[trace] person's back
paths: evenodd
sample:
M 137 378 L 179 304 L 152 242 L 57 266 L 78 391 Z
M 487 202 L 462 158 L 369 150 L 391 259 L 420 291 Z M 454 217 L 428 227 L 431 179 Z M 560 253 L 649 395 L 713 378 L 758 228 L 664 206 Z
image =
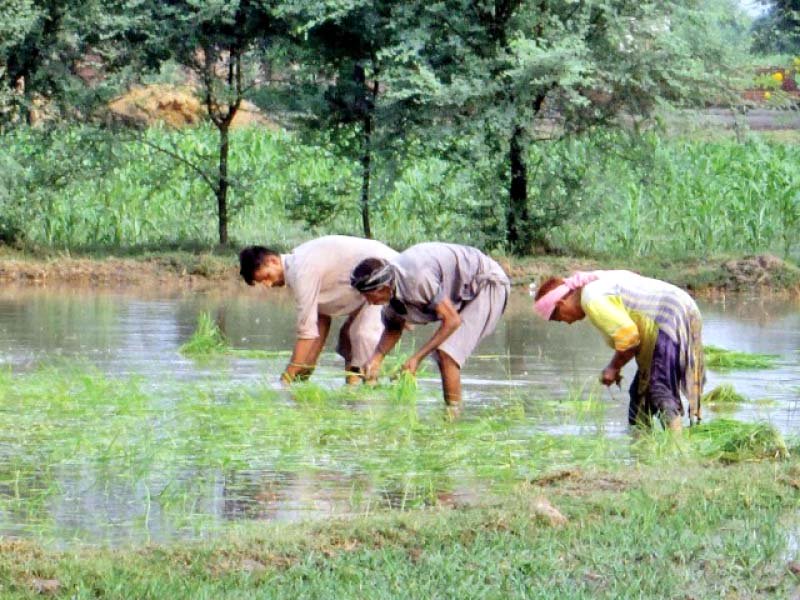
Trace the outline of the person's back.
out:
M 693 299 L 683 290 L 667 282 L 642 276 L 631 271 L 617 270 L 604 272 L 602 277 L 584 286 L 581 296 L 581 303 L 590 319 L 595 320 L 600 312 L 597 308 L 603 299 L 610 298 L 621 303 L 639 327 L 641 335 L 649 337 L 654 336 L 657 331 L 662 331 L 676 342 L 688 339 L 689 317 L 695 314 L 699 319 L 699 311 Z
M 331 316 L 348 315 L 365 302 L 359 293 L 350 287 L 350 274 L 354 266 L 366 258 L 373 256 L 390 260 L 397 256 L 397 252 L 382 243 L 375 240 L 339 235 L 329 235 L 306 242 L 294 248 L 289 254 L 281 255 L 284 264 L 286 284 L 292 291 L 300 309 L 303 304 L 313 300 L 319 313 Z
M 387 246 L 377 241 L 345 236 L 326 236 L 302 244 L 287 254 L 279 254 L 262 246 L 250 246 L 240 251 L 240 273 L 248 285 L 261 284 L 269 288 L 287 286 L 294 297 L 296 312 L 296 340 L 290 361 L 281 377 L 282 381 L 289 383 L 298 377 L 306 378 L 312 373 L 325 343 L 331 326 L 332 317 L 348 316 L 340 329 L 336 350 L 345 360 L 345 369 L 354 374 L 347 377 L 349 383 L 360 381 L 357 373 L 370 356 L 382 332 L 381 309 L 368 305 L 350 285 L 350 273 L 355 266 L 365 258 L 377 256 L 387 261 L 398 254 Z
M 466 303 L 474 299 L 481 287 L 489 281 L 510 286 L 508 278 L 497 263 L 476 248 L 454 244 L 435 242 L 428 242 L 412 246 L 400 254 L 391 262 L 398 274 L 397 281 L 396 298 L 401 302 L 410 304 L 419 310 L 410 315 L 412 322 L 428 322 L 436 319 L 436 314 L 429 308 L 447 297 L 458 310 Z

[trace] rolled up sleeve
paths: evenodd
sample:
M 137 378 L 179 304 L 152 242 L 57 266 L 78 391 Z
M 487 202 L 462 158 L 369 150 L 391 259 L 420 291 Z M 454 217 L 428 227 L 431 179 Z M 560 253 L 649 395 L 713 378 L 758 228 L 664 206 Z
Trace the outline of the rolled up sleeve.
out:
M 296 326 L 296 335 L 298 339 L 314 339 L 319 336 L 318 321 L 318 306 L 320 290 L 320 280 L 317 278 L 308 278 L 297 284 L 293 287 L 295 299 L 297 315 Z

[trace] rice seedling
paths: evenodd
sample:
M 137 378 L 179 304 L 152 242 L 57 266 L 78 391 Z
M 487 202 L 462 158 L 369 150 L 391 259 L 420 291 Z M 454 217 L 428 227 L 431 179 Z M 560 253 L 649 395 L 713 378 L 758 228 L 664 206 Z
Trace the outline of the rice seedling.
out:
M 726 419 L 717 419 L 692 427 L 687 432 L 687 438 L 694 450 L 700 456 L 728 463 L 747 461 L 786 458 L 788 454 L 787 445 L 782 435 L 771 425 L 764 423 L 747 423 Z
M 722 384 L 702 396 L 702 404 L 723 404 L 734 405 L 746 402 L 747 400 L 743 395 L 739 394 L 731 384 Z
M 406 371 L 403 371 L 396 376 L 392 386 L 394 399 L 398 402 L 407 403 L 416 401 L 418 388 L 416 375 Z
M 730 350 L 719 347 L 709 345 L 704 347 L 705 363 L 708 368 L 721 370 L 736 369 L 766 369 L 773 368 L 779 356 L 771 354 L 752 353 Z
M 194 357 L 204 357 L 228 353 L 230 349 L 230 345 L 209 313 L 203 312 L 198 315 L 197 327 L 191 338 L 179 348 L 179 352 L 185 356 Z
M 212 358 L 222 356 L 231 356 L 250 359 L 262 359 L 284 357 L 291 357 L 291 351 L 271 351 L 235 348 L 231 346 L 229 342 L 209 313 L 201 312 L 198 316 L 197 327 L 189 340 L 180 346 L 179 351 L 182 355 L 195 359 Z
M 404 510 L 438 504 L 458 492 L 503 498 L 521 483 L 557 469 L 612 468 L 632 460 L 627 438 L 605 436 L 601 427 L 558 434 L 542 432 L 535 402 L 512 401 L 469 411 L 461 419 L 449 419 L 440 403 L 417 403 L 412 379 L 385 386 L 332 389 L 308 382 L 298 383 L 285 392 L 258 386 L 231 386 L 217 393 L 188 383 L 162 382 L 158 392 L 148 391 L 140 379 L 110 379 L 86 367 L 73 365 L 18 375 L 0 371 L 0 527 L 43 538 L 95 537 L 102 528 L 104 540 L 159 534 L 190 537 L 229 526 L 214 504 L 224 488 L 224 505 L 239 516 L 282 510 L 285 502 L 306 506 L 313 516 L 316 497 L 336 497 L 336 512 L 347 514 L 387 508 Z M 730 461 L 785 455 L 785 448 L 771 429 L 730 422 L 722 431 L 714 421 L 704 436 L 691 429 L 681 458 Z M 592 394 L 577 393 L 559 416 L 567 424 L 595 421 L 601 407 Z M 647 463 L 666 449 L 638 449 L 633 457 Z M 114 513 L 124 504 L 124 514 Z

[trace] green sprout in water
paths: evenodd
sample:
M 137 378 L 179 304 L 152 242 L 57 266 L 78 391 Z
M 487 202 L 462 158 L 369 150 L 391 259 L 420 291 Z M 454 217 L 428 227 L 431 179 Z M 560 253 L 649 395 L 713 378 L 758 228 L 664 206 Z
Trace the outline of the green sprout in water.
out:
M 207 312 L 201 312 L 198 318 L 197 327 L 191 338 L 179 348 L 179 352 L 185 356 L 194 357 L 199 357 L 222 354 L 228 353 L 231 348 L 226 338 L 218 326 Z
M 191 338 L 178 349 L 182 355 L 195 359 L 210 358 L 220 356 L 234 356 L 242 358 L 272 358 L 292 355 L 290 351 L 267 351 L 248 349 L 240 349 L 232 347 L 222 331 L 208 312 L 202 312 L 198 317 L 197 327 Z
M 704 350 L 706 366 L 713 369 L 769 369 L 775 366 L 775 361 L 779 356 L 770 354 L 751 353 L 729 350 L 720 347 L 712 346 L 705 346 Z

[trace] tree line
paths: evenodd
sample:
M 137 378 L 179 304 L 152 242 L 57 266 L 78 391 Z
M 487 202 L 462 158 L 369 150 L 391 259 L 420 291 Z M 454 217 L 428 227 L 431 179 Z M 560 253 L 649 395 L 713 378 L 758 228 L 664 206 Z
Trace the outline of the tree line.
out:
M 530 184 L 541 164 L 528 164 L 529 147 L 540 144 L 544 156 L 555 141 L 600 129 L 635 128 L 650 118 L 661 103 L 694 107 L 727 92 L 731 47 L 720 28 L 719 16 L 733 7 L 727 0 L 411 0 L 405 2 L 369 0 L 0 0 L 4 16 L 0 31 L 0 127 L 4 131 L 28 122 L 33 108 L 44 102 L 58 122 L 97 122 L 99 109 L 121 90 L 168 65 L 178 66 L 195 87 L 219 136 L 212 169 L 200 169 L 192 156 L 163 147 L 202 175 L 216 199 L 219 243 L 228 244 L 229 194 L 237 179 L 229 170 L 231 124 L 246 99 L 302 131 L 332 139 L 342 158 L 359 164 L 361 228 L 371 238 L 370 212 L 376 156 L 387 165 L 418 149 L 420 142 L 453 160 L 475 163 L 488 154 L 500 158 L 496 175 L 505 195 L 495 200 L 509 251 L 527 253 L 550 222 L 562 218 L 563 206 L 540 207 Z M 562 174 L 567 186 L 581 185 L 579 170 Z

